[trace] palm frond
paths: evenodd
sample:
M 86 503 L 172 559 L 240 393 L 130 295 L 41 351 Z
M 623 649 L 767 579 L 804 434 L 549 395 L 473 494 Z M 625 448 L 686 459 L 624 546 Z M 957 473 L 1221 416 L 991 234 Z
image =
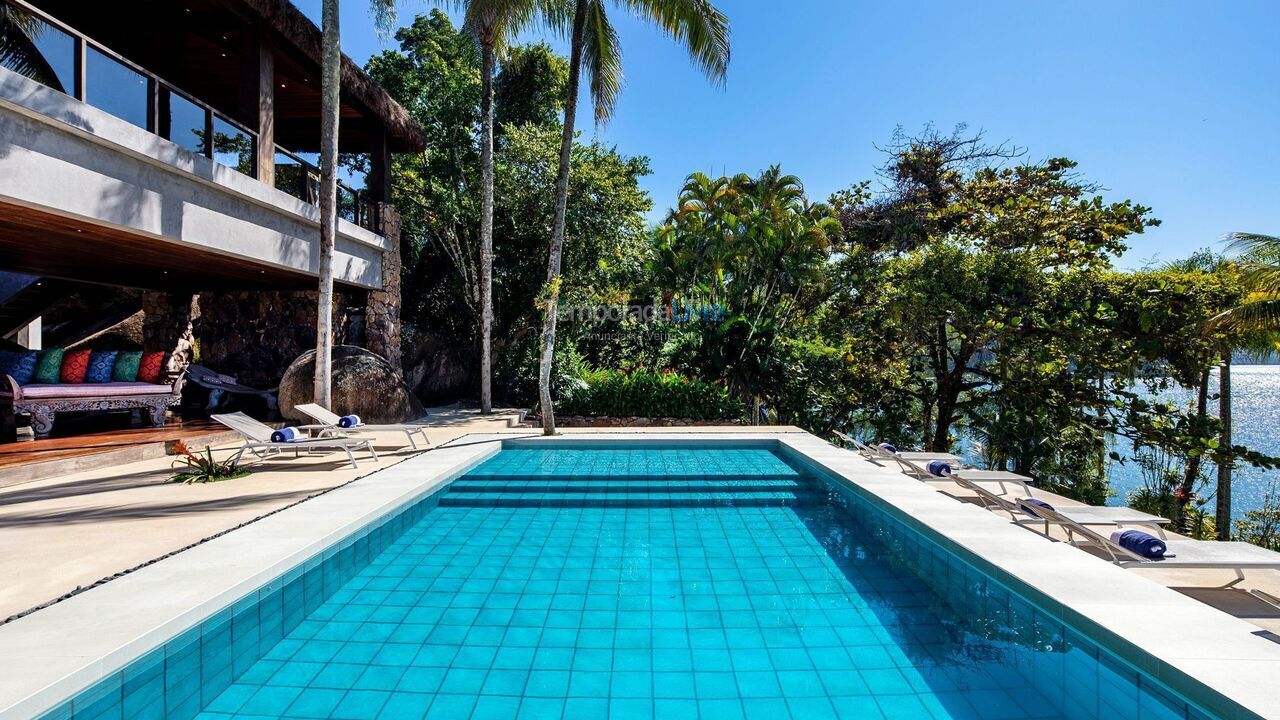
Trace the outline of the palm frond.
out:
M 590 0 L 585 23 L 583 65 L 588 75 L 589 85 L 594 103 L 596 123 L 602 124 L 607 122 L 615 107 L 622 83 L 621 50 L 617 33 L 607 17 L 603 0 Z
M 730 31 L 728 18 L 708 0 L 623 0 L 635 13 L 657 25 L 678 42 L 685 45 L 695 63 L 706 76 L 719 84 L 725 82 L 730 56 Z
M 1209 319 L 1205 326 L 1209 330 L 1222 330 L 1244 332 L 1262 332 L 1280 330 L 1280 300 L 1275 298 L 1245 303 Z
M 36 17 L 6 4 L 0 4 L 0 65 L 24 76 L 62 92 L 66 91 L 54 70 L 37 46 L 35 40 L 45 27 Z
M 398 15 L 396 5 L 396 0 L 370 0 L 370 12 L 373 17 L 378 36 L 383 39 L 389 38 L 395 30 L 398 23 Z

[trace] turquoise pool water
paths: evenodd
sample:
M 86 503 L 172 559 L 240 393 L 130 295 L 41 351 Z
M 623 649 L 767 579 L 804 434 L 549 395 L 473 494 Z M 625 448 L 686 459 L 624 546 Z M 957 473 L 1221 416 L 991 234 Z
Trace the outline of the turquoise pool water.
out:
M 220 720 L 256 718 L 800 718 L 1208 718 L 1168 688 L 1149 682 L 1129 665 L 897 521 L 766 448 L 733 448 L 505 449 L 463 477 L 384 539 L 383 547 L 333 582 L 333 591 L 292 622 L 277 617 L 291 607 L 288 587 L 266 610 L 241 607 L 225 637 L 207 629 L 187 654 L 205 658 L 199 671 L 183 671 L 182 649 L 165 652 L 179 680 L 124 679 L 65 713 L 74 717 L 136 717 L 144 681 L 158 687 L 160 715 Z M 236 621 L 251 629 L 251 644 L 233 648 Z

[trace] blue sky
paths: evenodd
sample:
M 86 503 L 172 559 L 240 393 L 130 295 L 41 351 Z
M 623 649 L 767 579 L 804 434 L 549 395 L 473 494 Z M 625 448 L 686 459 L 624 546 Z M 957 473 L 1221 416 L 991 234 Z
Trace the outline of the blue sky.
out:
M 897 125 L 912 133 L 928 123 L 947 131 L 958 122 L 1026 148 L 1031 159 L 1065 155 L 1078 161 L 1085 178 L 1102 184 L 1107 199 L 1130 199 L 1152 207 L 1163 225 L 1135 238 L 1120 265 L 1135 268 L 1154 258 L 1171 259 L 1219 242 L 1221 235 L 1235 229 L 1280 234 L 1280 53 L 1275 47 L 1280 1 L 1137 0 L 1051 3 L 1016 0 L 973 2 L 901 2 L 830 0 L 720 0 L 718 6 L 731 18 L 733 58 L 724 88 L 706 82 L 674 44 L 619 9 L 612 16 L 622 39 L 626 84 L 613 121 L 604 128 L 592 127 L 588 111 L 583 129 L 627 153 L 650 156 L 654 173 L 643 182 L 655 199 L 655 217 L 672 204 L 684 177 L 695 169 L 710 173 L 754 172 L 775 162 L 801 178 L 814 199 L 873 175 L 885 157 L 874 145 L 888 143 Z M 383 48 L 362 0 L 343 0 L 343 49 L 360 63 Z M 422 0 L 400 0 L 402 22 L 436 5 Z M 300 0 L 304 12 L 318 20 L 319 0 Z

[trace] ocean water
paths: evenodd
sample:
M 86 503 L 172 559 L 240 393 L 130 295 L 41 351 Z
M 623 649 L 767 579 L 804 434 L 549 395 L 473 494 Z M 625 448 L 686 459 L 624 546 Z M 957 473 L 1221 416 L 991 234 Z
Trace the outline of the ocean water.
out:
M 1233 441 L 1263 453 L 1280 456 L 1280 365 L 1242 365 L 1232 367 L 1233 413 Z M 1238 518 L 1246 511 L 1261 508 L 1268 493 L 1275 493 L 1280 479 L 1280 470 L 1266 470 L 1243 464 L 1233 473 L 1232 494 L 1233 516 Z M 1123 505 L 1128 494 L 1143 485 L 1142 473 L 1131 459 L 1124 463 L 1113 463 L 1108 476 L 1116 494 L 1108 504 Z M 1161 394 L 1169 401 L 1185 404 L 1193 401 L 1193 393 L 1179 388 Z M 1201 496 L 1211 497 L 1216 479 L 1216 468 L 1211 465 L 1206 468 L 1207 482 L 1201 490 Z M 1113 449 L 1127 458 L 1133 454 L 1129 442 L 1113 442 Z M 1211 397 L 1218 392 L 1218 376 L 1216 372 L 1211 377 L 1209 389 Z M 1216 415 L 1216 401 L 1210 400 L 1210 413 Z M 1215 504 L 1211 498 L 1206 506 L 1211 510 Z
M 763 448 L 506 449 L 451 485 L 433 507 L 203 706 L 202 720 L 269 718 L 764 718 L 1128 718 L 1166 720 L 1206 717 L 1171 692 L 956 558 L 922 540 L 896 541 L 914 531 Z

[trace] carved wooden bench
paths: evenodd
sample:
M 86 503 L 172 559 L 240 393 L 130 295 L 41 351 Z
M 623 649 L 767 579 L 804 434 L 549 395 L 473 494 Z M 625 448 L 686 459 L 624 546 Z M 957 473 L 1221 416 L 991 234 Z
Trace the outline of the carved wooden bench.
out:
M 167 373 L 165 383 L 122 382 L 69 384 L 32 384 L 21 386 L 10 376 L 4 376 L 6 385 L 2 392 L 12 395 L 13 414 L 30 414 L 32 428 L 37 436 L 46 436 L 52 431 L 56 413 L 116 410 L 144 410 L 148 412 L 151 423 L 158 427 L 164 425 L 168 408 L 179 404 L 186 371 Z

